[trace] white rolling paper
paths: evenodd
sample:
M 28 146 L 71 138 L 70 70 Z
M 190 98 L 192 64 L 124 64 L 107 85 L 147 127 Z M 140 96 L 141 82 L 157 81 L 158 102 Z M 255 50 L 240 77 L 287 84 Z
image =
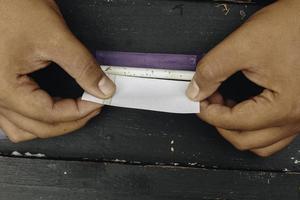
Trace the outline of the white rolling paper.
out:
M 83 100 L 89 101 L 105 105 L 109 105 L 113 106 L 148 110 L 164 112 L 175 113 L 181 113 L 185 114 L 192 113 L 200 113 L 200 106 L 199 102 L 194 102 L 186 97 L 185 92 L 188 86 L 189 82 L 187 81 L 178 81 L 170 80 L 154 79 L 134 77 L 130 77 L 117 75 L 109 75 L 111 79 L 116 83 L 117 89 L 115 95 L 110 99 L 105 100 L 97 98 L 85 92 L 82 97 Z

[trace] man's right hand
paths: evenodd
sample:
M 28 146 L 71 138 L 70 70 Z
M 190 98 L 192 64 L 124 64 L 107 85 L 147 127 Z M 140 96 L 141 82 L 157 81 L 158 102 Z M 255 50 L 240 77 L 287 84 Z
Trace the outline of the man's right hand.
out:
M 194 101 L 201 101 L 201 113 L 197 115 L 203 120 L 216 127 L 220 134 L 237 148 L 241 150 L 249 150 L 261 156 L 269 156 L 282 149 L 292 142 L 297 136 L 300 130 L 300 111 L 299 107 L 300 103 L 300 38 L 300 0 L 280 0 L 263 9 L 250 18 L 246 23 L 208 53 L 199 63 L 197 69 L 196 74 L 187 91 L 187 95 Z M 261 94 L 238 104 L 224 99 L 217 91 L 219 86 L 229 77 L 237 71 L 241 71 L 250 80 L 266 89 Z

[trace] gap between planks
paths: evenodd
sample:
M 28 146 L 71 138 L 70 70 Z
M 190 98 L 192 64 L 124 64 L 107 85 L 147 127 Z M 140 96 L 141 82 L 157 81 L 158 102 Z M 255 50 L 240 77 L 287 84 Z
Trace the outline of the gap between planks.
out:
M 219 171 L 234 171 L 255 172 L 274 173 L 291 174 L 296 175 L 300 175 L 300 171 L 292 171 L 276 170 L 255 169 L 233 168 L 226 168 L 209 166 L 205 166 L 200 164 L 196 165 L 191 165 L 187 163 L 173 163 L 151 162 L 130 161 L 115 159 L 91 159 L 83 158 L 81 159 L 67 158 L 39 157 L 14 156 L 4 154 L 0 153 L 0 159 L 3 158 L 25 159 L 46 160 L 50 161 L 83 162 L 98 163 L 109 164 L 130 165 L 134 166 L 151 167 L 165 168 L 176 169 L 198 169 Z

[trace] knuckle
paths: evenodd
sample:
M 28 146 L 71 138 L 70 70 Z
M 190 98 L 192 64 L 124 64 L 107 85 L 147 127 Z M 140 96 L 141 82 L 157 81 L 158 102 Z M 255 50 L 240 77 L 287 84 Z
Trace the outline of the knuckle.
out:
M 82 120 L 75 120 L 73 123 L 68 125 L 69 126 L 64 126 L 60 127 L 61 133 L 64 134 L 70 133 L 79 129 L 83 127 L 84 127 L 84 125 L 88 122 L 86 122 Z
M 47 105 L 41 113 L 40 115 L 41 115 L 44 122 L 45 122 L 51 126 L 56 126 L 58 122 L 62 121 L 63 116 L 65 116 L 61 109 L 61 104 L 57 103 L 56 103 L 53 101 L 49 102 L 51 103 L 45 104 Z
M 23 141 L 21 137 L 17 134 L 10 134 L 12 135 L 8 136 L 9 140 L 14 143 L 16 144 L 22 142 Z
M 89 77 L 91 78 L 95 76 L 95 74 L 99 74 L 100 70 L 100 67 L 94 67 L 97 66 L 97 65 L 94 60 L 95 59 L 88 59 L 85 61 L 80 61 L 76 63 L 83 63 L 79 65 L 80 67 L 80 68 L 77 73 L 76 75 L 75 73 L 75 78 L 77 81 L 81 81 L 82 80 L 87 78 L 85 77 Z M 75 64 L 74 66 L 76 66 Z
M 234 140 L 233 144 L 235 147 L 237 149 L 241 151 L 244 151 L 249 150 L 249 146 L 248 142 L 245 141 L 241 139 L 239 139 L 235 141 Z
M 52 126 L 55 125 L 56 121 L 58 120 L 54 113 L 53 114 L 53 109 L 46 109 L 44 115 L 42 117 L 42 121 L 43 121 Z
M 50 134 L 45 132 L 40 132 L 36 133 L 36 136 L 41 139 L 46 139 L 50 137 Z
M 8 105 L 10 103 L 11 99 L 14 94 L 14 93 L 10 92 L 13 90 L 11 89 L 16 89 L 12 87 L 7 80 L 4 80 L 7 78 L 4 78 L 0 80 L 0 105 L 4 107 Z M 6 76 L 1 76 L 1 75 L 0 73 L 1 78 Z
M 203 58 L 199 63 L 198 67 L 197 68 L 196 75 L 197 75 L 199 79 L 204 80 L 213 80 L 215 78 L 215 74 L 213 69 L 217 67 L 218 69 L 218 65 L 217 61 L 207 56 L 208 57 Z
M 88 120 L 83 121 L 81 120 L 79 121 L 77 121 L 74 127 L 75 127 L 75 130 L 82 128 L 88 123 Z
M 253 152 L 253 153 L 260 157 L 261 157 L 265 158 L 270 156 L 274 153 L 263 150 L 256 150 L 254 151 Z
M 43 139 L 45 139 L 53 137 L 58 131 L 57 126 L 58 128 L 58 124 L 52 123 L 54 124 L 48 124 L 46 130 L 41 131 L 41 130 L 36 132 L 37 137 Z
M 296 100 L 292 102 L 291 101 L 290 99 L 286 99 L 288 100 L 284 102 L 288 102 L 290 103 L 285 103 L 285 105 L 284 106 L 288 108 L 283 111 L 285 111 L 284 115 L 285 113 L 285 118 L 289 120 L 291 122 L 296 122 L 296 123 L 300 121 L 300 110 L 299 106 L 300 102 L 300 98 L 296 98 Z
M 46 129 L 40 130 L 35 130 L 34 133 L 37 137 L 42 139 L 46 139 L 51 137 L 55 131 L 57 126 L 56 123 L 47 123 L 47 127 L 44 128 Z
M 66 123 L 58 123 L 48 124 L 47 130 L 45 131 L 41 131 L 35 134 L 40 138 L 43 139 L 45 139 L 49 138 L 66 134 L 74 131 L 82 127 L 85 124 L 83 124 L 78 121 L 73 121 L 75 122 L 64 124 Z

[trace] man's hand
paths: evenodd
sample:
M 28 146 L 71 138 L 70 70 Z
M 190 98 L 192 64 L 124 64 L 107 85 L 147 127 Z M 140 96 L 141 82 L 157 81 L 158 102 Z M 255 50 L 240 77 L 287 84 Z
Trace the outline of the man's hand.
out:
M 201 101 L 201 112 L 198 117 L 216 127 L 220 134 L 237 148 L 241 150 L 249 150 L 261 156 L 268 156 L 280 150 L 289 144 L 297 135 L 300 130 L 300 0 L 281 0 L 263 9 L 250 18 L 245 24 L 212 50 L 199 62 L 195 76 L 187 90 L 187 94 L 192 100 Z M 247 78 L 257 84 L 265 88 L 261 94 L 253 98 L 237 104 L 229 100 L 225 100 L 217 91 L 222 82 L 237 71 L 242 71 Z
M 79 100 L 67 99 L 53 99 L 32 80 L 26 75 L 30 73 L 45 67 L 51 62 L 57 63 L 68 73 L 74 78 L 83 89 L 100 98 L 108 98 L 112 96 L 115 90 L 115 86 L 105 75 L 101 70 L 92 56 L 88 51 L 75 37 L 69 30 L 64 21 L 58 8 L 53 0 L 2 0 L 0 6 L 0 59 L 1 63 L 0 72 L 0 126 L 12 142 L 17 142 L 39 138 L 46 138 L 61 135 L 75 130 L 86 124 L 88 120 L 97 115 L 101 109 L 99 105 Z

